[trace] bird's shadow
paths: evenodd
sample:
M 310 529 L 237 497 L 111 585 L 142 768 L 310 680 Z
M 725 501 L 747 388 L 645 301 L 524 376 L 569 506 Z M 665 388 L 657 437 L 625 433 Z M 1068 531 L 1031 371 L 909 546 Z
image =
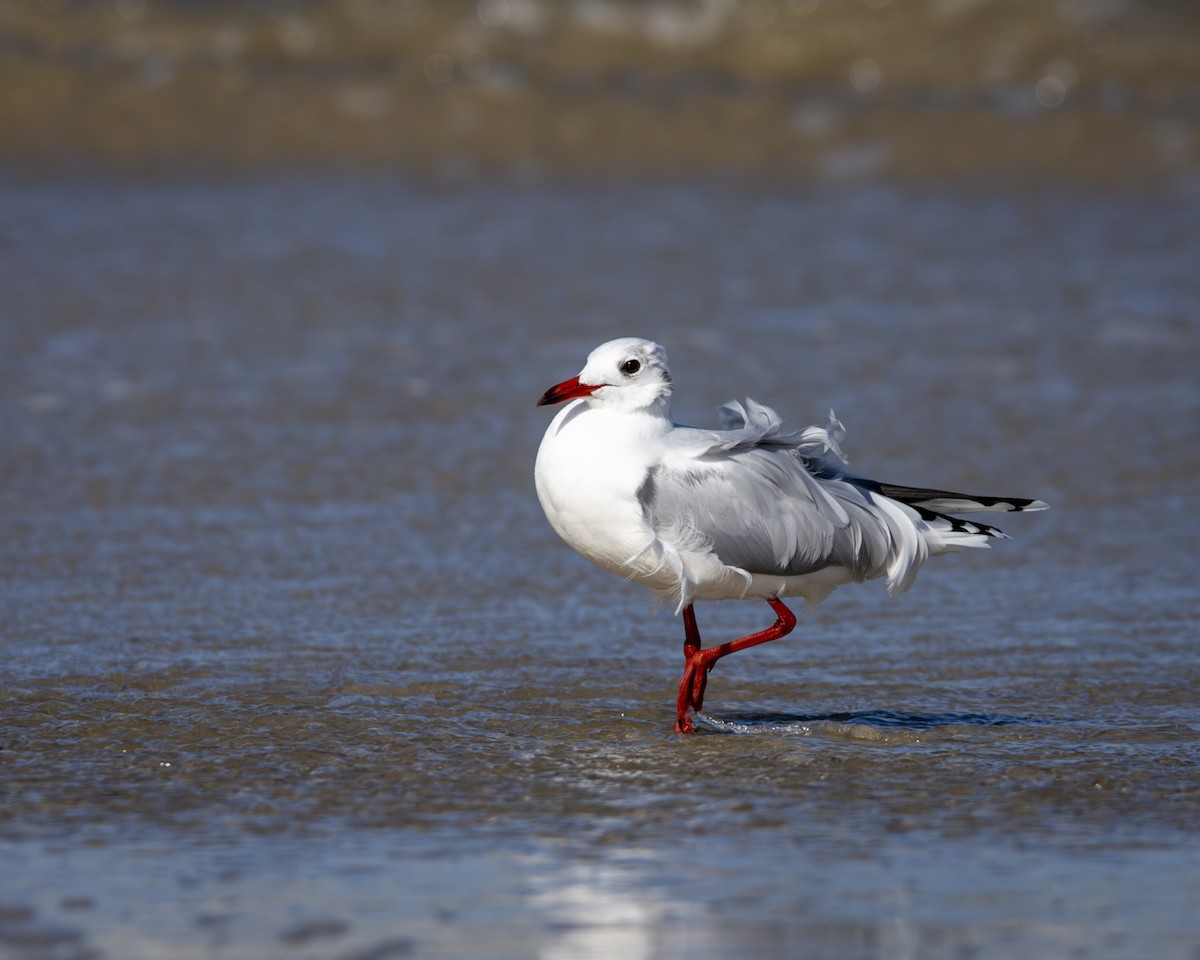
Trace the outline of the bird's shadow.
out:
M 703 715 L 703 722 L 714 732 L 729 731 L 737 729 L 757 730 L 773 728 L 831 724 L 865 726 L 894 731 L 918 731 L 957 727 L 1002 727 L 1018 725 L 1037 725 L 1051 722 L 1041 718 L 1000 714 L 967 712 L 923 713 L 875 709 L 812 713 L 756 712 L 724 713 L 718 716 Z

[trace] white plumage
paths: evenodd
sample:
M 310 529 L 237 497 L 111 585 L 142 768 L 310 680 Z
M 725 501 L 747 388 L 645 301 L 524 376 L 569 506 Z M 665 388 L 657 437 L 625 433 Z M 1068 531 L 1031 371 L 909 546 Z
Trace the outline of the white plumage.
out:
M 721 430 L 677 426 L 670 418 L 671 377 L 664 348 L 648 340 L 627 337 L 597 346 L 579 375 L 548 390 L 538 404 L 570 401 L 548 427 L 537 456 L 534 479 L 541 504 L 555 531 L 583 556 L 602 567 L 647 586 L 685 615 L 691 656 L 700 652 L 691 606 L 695 600 L 799 597 L 816 604 L 840 584 L 885 577 L 890 595 L 907 590 L 926 558 L 961 548 L 986 546 L 1002 533 L 992 527 L 947 516 L 947 512 L 1045 509 L 1042 501 L 969 495 L 880 483 L 848 474 L 840 443 L 845 431 L 831 412 L 827 426 L 788 430 L 773 410 L 751 400 L 722 407 Z M 699 710 L 704 676 L 699 676 L 697 697 L 680 696 L 679 729 L 691 729 L 684 705 Z M 685 684 L 696 668 L 690 661 Z

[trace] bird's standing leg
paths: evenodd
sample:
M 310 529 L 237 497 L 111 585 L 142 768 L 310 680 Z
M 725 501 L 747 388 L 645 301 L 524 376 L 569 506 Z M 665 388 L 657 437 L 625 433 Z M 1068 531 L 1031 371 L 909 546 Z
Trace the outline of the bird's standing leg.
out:
M 685 667 L 679 690 L 675 731 L 682 733 L 693 731 L 692 719 L 688 716 L 689 710 L 701 711 L 708 673 L 717 660 L 729 654 L 786 636 L 796 626 L 796 618 L 789 608 L 776 597 L 767 601 L 778 616 L 776 622 L 768 629 L 703 650 L 693 607 L 690 603 L 682 612 L 685 628 L 685 641 L 684 645 Z
M 692 722 L 688 714 L 693 707 L 699 711 L 695 690 L 697 680 L 695 672 L 701 650 L 701 640 L 693 606 L 689 604 L 681 611 L 685 629 L 684 653 L 685 663 L 684 673 L 680 683 L 677 704 L 677 719 L 675 725 L 676 732 L 685 733 L 692 731 Z M 699 678 L 699 695 L 701 702 L 706 681 L 707 671 L 702 671 Z

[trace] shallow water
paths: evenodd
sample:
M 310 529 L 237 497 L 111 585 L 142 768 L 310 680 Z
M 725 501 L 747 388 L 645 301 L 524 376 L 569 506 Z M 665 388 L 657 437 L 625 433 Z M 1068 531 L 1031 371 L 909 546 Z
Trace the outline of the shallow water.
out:
M 1141 195 L 890 189 L 743 192 L 706 187 L 417 190 L 394 181 L 312 178 L 218 181 L 0 183 L 0 419 L 0 618 L 5 696 L 0 701 L 0 955 L 24 958 L 107 956 L 1179 957 L 1200 951 L 1200 869 L 1194 484 L 1200 416 L 1200 206 Z M 883 479 L 1049 499 L 1050 513 L 999 518 L 1014 542 L 930 563 L 909 595 L 891 602 L 878 585 L 839 591 L 786 640 L 730 658 L 713 675 L 698 736 L 670 734 L 682 628 L 640 589 L 592 568 L 554 539 L 532 495 L 531 461 L 548 416 L 533 403 L 547 386 L 575 373 L 595 342 L 625 334 L 653 336 L 671 349 L 681 420 L 712 423 L 711 407 L 746 392 L 805 424 L 836 408 L 855 469 Z M 706 637 L 725 638 L 769 623 L 766 605 L 724 604 L 699 610 Z

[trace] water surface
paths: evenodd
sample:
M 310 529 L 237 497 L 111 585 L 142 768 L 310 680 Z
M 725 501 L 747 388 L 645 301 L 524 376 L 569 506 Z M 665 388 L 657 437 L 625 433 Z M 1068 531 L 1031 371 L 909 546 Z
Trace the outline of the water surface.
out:
M 0 420 L 0 634 L 4 696 L 0 702 L 0 955 L 16 957 L 603 957 L 1196 957 L 1200 879 L 1194 481 L 1198 465 L 1200 207 L 1145 195 L 876 188 L 816 191 L 482 186 L 432 193 L 386 179 L 6 181 L 0 187 Z M 1014 542 L 929 564 L 910 593 L 892 602 L 878 586 L 840 590 L 786 640 L 724 660 L 708 685 L 709 721 L 691 738 L 670 733 L 683 630 L 639 588 L 590 567 L 554 538 L 532 495 L 532 458 L 548 417 L 533 404 L 547 386 L 577 372 L 591 346 L 616 335 L 653 336 L 671 350 L 681 419 L 711 424 L 715 405 L 748 393 L 802 424 L 838 411 L 854 468 L 882 479 L 1048 499 L 1049 513 L 1000 518 Z M 764 627 L 772 615 L 763 603 L 702 607 L 700 626 L 713 641 Z

